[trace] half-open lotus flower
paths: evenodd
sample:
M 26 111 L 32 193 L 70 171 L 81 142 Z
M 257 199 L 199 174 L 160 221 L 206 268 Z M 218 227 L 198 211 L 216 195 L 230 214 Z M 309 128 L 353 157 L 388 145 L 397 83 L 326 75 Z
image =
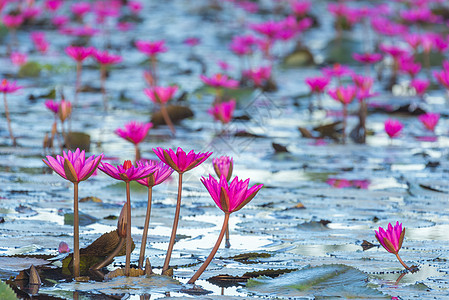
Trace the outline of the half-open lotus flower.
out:
M 186 154 L 179 146 L 176 151 L 176 152 L 171 149 L 163 149 L 159 147 L 153 150 L 160 160 L 172 168 L 179 173 L 183 173 L 192 169 L 196 167 L 202 163 L 209 158 L 212 152 L 200 153 L 202 152 L 196 153 L 192 150 Z

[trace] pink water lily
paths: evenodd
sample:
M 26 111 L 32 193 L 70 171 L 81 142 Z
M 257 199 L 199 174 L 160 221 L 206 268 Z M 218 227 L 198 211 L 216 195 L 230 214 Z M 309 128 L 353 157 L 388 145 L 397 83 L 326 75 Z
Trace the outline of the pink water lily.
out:
M 173 98 L 174 95 L 178 89 L 178 87 L 176 86 L 169 86 L 165 87 L 159 86 L 155 86 L 157 87 L 148 88 L 144 89 L 144 93 L 150 98 L 152 102 L 160 104 L 166 103 Z
M 427 114 L 420 115 L 418 118 L 421 123 L 430 131 L 434 131 L 436 126 L 437 125 L 440 118 L 440 114 L 438 113 L 425 113 Z
M 229 101 L 215 104 L 213 107 L 208 110 L 208 113 L 213 116 L 215 120 L 220 121 L 224 124 L 225 124 L 229 123 L 232 119 L 234 111 L 236 104 L 236 102 L 233 98 Z
M 44 102 L 45 106 L 55 114 L 58 114 L 59 108 L 59 104 L 58 102 L 54 100 L 49 99 Z
M 353 55 L 353 59 L 364 64 L 373 64 L 379 62 L 381 59 L 382 61 L 382 55 L 379 53 L 361 53 L 363 54 L 354 53 Z
M 50 156 L 46 156 L 47 160 L 43 160 L 44 163 L 51 168 L 59 175 L 64 178 L 72 182 L 77 183 L 88 179 L 93 173 L 99 164 L 101 160 L 104 155 L 102 154 L 96 157 L 95 156 L 91 156 L 86 159 L 85 154 L 85 150 L 81 151 L 78 147 L 73 153 L 70 149 L 67 153 L 63 150 L 63 155 L 57 155 L 56 158 Z
M 152 122 L 148 123 L 142 123 L 134 121 L 133 121 L 126 123 L 123 129 L 119 128 L 114 131 L 117 135 L 129 141 L 134 144 L 138 144 L 143 141 L 146 136 L 147 136 L 148 132 L 153 126 Z
M 238 211 L 251 201 L 262 187 L 262 184 L 253 186 L 249 188 L 249 179 L 244 180 L 239 180 L 237 176 L 228 184 L 226 177 L 222 174 L 219 181 L 210 175 L 207 179 L 202 176 L 201 181 L 207 189 L 214 201 L 221 210 L 226 213 L 230 213 Z
M 166 51 L 168 50 L 165 46 L 165 40 L 155 41 L 154 42 L 148 41 L 139 40 L 135 42 L 137 49 L 148 56 L 154 56 L 160 53 L 168 52 Z
M 226 75 L 219 73 L 216 74 L 210 77 L 208 77 L 204 75 L 200 75 L 200 79 L 207 85 L 211 86 L 215 88 L 221 88 L 236 89 L 239 85 L 238 81 L 231 79 Z
M 395 254 L 397 258 L 406 269 L 410 269 L 402 260 L 399 256 L 398 253 L 402 246 L 405 234 L 405 229 L 402 228 L 402 224 L 397 221 L 394 227 L 389 223 L 386 231 L 383 227 L 379 227 L 378 231 L 375 230 L 375 234 L 376 238 L 383 247 L 389 252 Z
M 156 148 L 153 148 L 153 150 L 160 160 L 178 172 L 178 191 L 175 214 L 170 240 L 162 271 L 162 274 L 166 274 L 169 268 L 169 264 L 175 241 L 178 224 L 179 220 L 181 204 L 182 184 L 183 173 L 188 171 L 198 166 L 206 160 L 212 155 L 212 152 L 200 153 L 202 152 L 196 153 L 192 150 L 187 153 L 180 147 L 177 148 L 176 152 L 171 149 L 164 149 L 160 147 Z
M 118 180 L 122 180 L 126 182 L 135 181 L 150 176 L 154 171 L 154 167 L 149 165 L 140 165 L 135 166 L 127 159 L 123 164 L 115 167 L 110 164 L 102 162 L 98 168 L 106 174 L 113 178 Z
M 385 131 L 391 139 L 392 139 L 399 136 L 400 133 L 403 128 L 403 124 L 399 121 L 391 119 L 386 120 L 384 126 Z
M 233 169 L 233 159 L 232 157 L 224 156 L 220 156 L 222 157 L 212 159 L 212 162 L 214 169 L 215 172 L 220 179 L 222 175 L 227 179 L 225 180 L 229 181 L 230 180 L 232 175 Z
M 165 181 L 174 171 L 171 167 L 162 162 L 156 162 L 152 160 L 146 160 L 144 161 L 142 160 L 137 162 L 138 167 L 139 166 L 148 166 L 152 167 L 154 172 L 149 176 L 141 179 L 137 180 L 137 182 L 143 185 L 148 187 L 158 185 Z
M 328 77 L 324 77 L 319 76 L 315 77 L 309 77 L 305 79 L 305 83 L 309 86 L 312 92 L 317 93 L 323 93 L 325 89 L 328 85 L 330 82 L 330 78 Z
M 67 153 L 63 151 L 63 156 L 57 155 L 55 159 L 51 156 L 46 156 L 47 160 L 43 159 L 44 163 L 55 171 L 60 176 L 70 181 L 74 184 L 74 242 L 73 265 L 73 273 L 75 278 L 80 276 L 80 264 L 79 241 L 79 224 L 78 201 L 78 188 L 79 182 L 86 180 L 94 173 L 104 155 L 102 154 L 96 157 L 92 156 L 86 159 L 84 150 L 77 149 L 73 152 L 69 150 Z
M 427 90 L 430 85 L 430 81 L 425 79 L 418 79 L 415 78 L 410 82 L 410 86 L 415 89 L 416 94 L 422 96 Z
M 75 61 L 79 62 L 84 61 L 87 57 L 91 56 L 94 52 L 94 48 L 92 47 L 83 47 L 73 46 L 69 46 L 65 48 L 65 50 L 66 54 L 73 58 Z
M 262 184 L 256 185 L 249 187 L 249 179 L 244 180 L 239 180 L 237 176 L 229 183 L 223 174 L 218 181 L 209 174 L 209 178 L 202 177 L 201 180 L 216 204 L 225 214 L 225 216 L 222 228 L 216 243 L 210 254 L 195 274 L 189 279 L 188 283 L 193 284 L 200 276 L 211 262 L 219 247 L 225 234 L 229 221 L 230 214 L 239 210 L 242 208 L 253 199 L 263 186 Z
M 24 65 L 27 61 L 28 57 L 27 54 L 19 52 L 12 52 L 10 56 L 10 58 L 11 62 L 15 65 L 20 66 Z
M 153 150 L 160 160 L 172 168 L 179 173 L 183 173 L 188 171 L 196 167 L 202 163 L 209 158 L 212 154 L 212 152 L 208 152 L 202 153 L 203 152 L 196 153 L 192 150 L 186 154 L 182 148 L 178 147 L 176 151 L 169 149 L 164 149 L 159 147 L 157 148 L 153 148 Z
M 120 55 L 116 55 L 112 54 L 107 51 L 103 51 L 95 50 L 91 52 L 93 56 L 99 64 L 105 65 L 109 65 L 116 64 L 122 61 L 122 57 Z

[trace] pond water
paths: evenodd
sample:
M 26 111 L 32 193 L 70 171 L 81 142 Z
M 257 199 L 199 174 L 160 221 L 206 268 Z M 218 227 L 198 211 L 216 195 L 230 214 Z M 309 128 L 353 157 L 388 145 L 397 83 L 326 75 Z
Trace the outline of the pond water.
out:
M 302 39 L 319 65 L 287 68 L 280 60 L 295 47 L 291 42 L 277 44 L 273 50 L 275 58 L 272 75 L 278 86 L 277 92 L 263 92 L 246 88 L 233 92 L 237 99 L 236 116 L 250 116 L 248 121 L 235 119 L 223 129 L 207 112 L 213 101 L 211 90 L 204 87 L 198 75 L 221 72 L 216 61 L 222 60 L 232 66 L 229 74 L 238 79 L 241 61 L 228 49 L 232 36 L 248 31 L 245 25 L 283 17 L 274 13 L 276 7 L 289 6 L 281 1 L 259 1 L 261 13 L 251 14 L 228 2 L 217 1 L 220 9 L 214 7 L 215 1 L 146 1 L 140 14 L 143 20 L 127 33 L 115 31 L 111 22 L 108 38 L 101 34 L 92 38 L 90 44 L 101 49 L 108 40 L 111 51 L 122 55 L 125 61 L 111 69 L 106 84 L 109 100 L 109 110 L 104 112 L 101 93 L 95 91 L 80 93 L 71 121 L 72 130 L 87 133 L 91 139 L 90 154 L 104 153 L 114 165 L 134 157 L 134 147 L 112 132 L 132 120 L 148 122 L 156 108 L 143 93 L 146 84 L 142 74 L 148 63 L 132 44 L 136 39 L 165 40 L 169 51 L 158 56 L 160 85 L 176 84 L 189 95 L 182 104 L 190 107 L 196 115 L 177 124 L 175 137 L 165 125 L 153 128 L 141 146 L 142 158 L 155 159 L 152 148 L 159 147 L 214 152 L 213 157 L 226 155 L 234 157 L 234 175 L 265 185 L 255 199 L 230 217 L 231 248 L 225 248 L 223 243 L 215 258 L 197 282 L 214 299 L 238 297 L 261 297 L 306 299 L 337 298 L 362 298 L 441 299 L 449 297 L 449 186 L 447 96 L 445 90 L 435 85 L 427 94 L 424 102 L 406 87 L 408 78 L 402 74 L 392 93 L 384 89 L 386 80 L 375 83 L 374 90 L 380 94 L 371 101 L 396 106 L 412 103 L 429 112 L 440 112 L 441 118 L 434 134 L 429 134 L 415 116 L 405 113 L 392 115 L 386 112 L 370 110 L 367 122 L 369 133 L 365 144 L 357 144 L 349 139 L 345 145 L 326 138 L 323 143 L 302 137 L 298 127 L 311 128 L 339 120 L 340 104 L 325 95 L 322 109 L 309 110 L 309 89 L 303 80 L 320 74 L 320 68 L 334 60 L 328 54 L 335 36 L 332 17 L 327 10 L 328 1 L 314 1 L 310 13 L 318 19 L 319 25 L 303 33 Z M 33 51 L 28 36 L 33 26 L 18 31 L 19 50 L 29 53 L 29 60 L 54 66 L 51 70 L 42 70 L 40 77 L 16 79 L 25 88 L 7 96 L 18 147 L 12 147 L 3 112 L 0 128 L 0 216 L 5 221 L 0 224 L 0 278 L 4 281 L 39 261 L 7 261 L 7 257 L 18 255 L 58 254 L 57 247 L 62 240 L 73 246 L 72 227 L 66 218 L 73 211 L 73 185 L 52 173 L 41 161 L 46 153 L 42 148 L 43 135 L 51 130 L 53 118 L 44 105 L 45 97 L 29 101 L 29 95 L 42 95 L 55 88 L 71 101 L 74 95 L 75 65 L 62 50 L 76 38 L 42 27 L 51 45 L 46 55 Z M 210 160 L 185 174 L 180 224 L 170 266 L 175 266 L 173 279 L 161 276 L 131 278 L 119 277 L 109 281 L 80 283 L 69 280 L 45 280 L 39 291 L 40 295 L 51 295 L 58 299 L 88 299 L 108 295 L 129 295 L 129 299 L 153 299 L 175 297 L 207 297 L 186 292 L 186 283 L 212 249 L 222 225 L 223 214 L 214 204 L 199 178 L 214 172 Z M 118 216 L 125 199 L 125 186 L 100 173 L 80 185 L 80 198 L 95 196 L 102 202 L 80 202 L 82 217 L 80 244 L 85 248 L 102 234 L 116 229 L 117 220 L 108 216 Z M 154 189 L 147 253 L 156 274 L 160 274 L 169 240 L 176 201 L 177 175 L 173 174 L 170 180 Z M 400 255 L 407 264 L 418 266 L 419 272 L 406 274 L 398 281 L 403 269 L 394 256 L 380 247 L 373 230 L 397 221 L 407 228 Z M 131 257 L 132 262 L 137 262 L 147 200 L 145 188 L 133 184 L 131 191 L 133 223 L 132 235 L 137 247 Z M 218 275 L 240 276 L 258 271 L 265 275 L 269 269 L 279 270 L 278 277 L 254 276 L 246 283 L 206 281 Z M 99 71 L 93 61 L 87 61 L 82 74 L 82 85 L 100 86 Z M 0 49 L 0 73 L 14 78 L 16 73 L 6 55 L 9 37 L 5 36 Z M 384 130 L 384 121 L 392 116 L 405 124 L 400 137 L 390 141 Z M 357 50 L 366 47 L 364 27 L 359 23 L 347 36 Z M 357 102 L 349 106 L 348 129 L 357 125 Z M 193 49 L 182 43 L 187 37 L 197 37 L 202 42 Z M 123 255 L 108 267 L 109 271 L 125 264 Z M 235 259 L 238 254 L 258 253 L 246 261 Z M 364 67 L 353 62 L 350 67 L 357 73 L 364 73 Z M 285 146 L 289 152 L 274 152 L 273 143 Z M 253 64 L 267 63 L 260 55 L 255 55 Z M 364 240 L 375 245 L 365 251 L 362 245 Z M 253 135 L 239 137 L 234 134 L 242 130 Z M 356 1 L 355 6 L 368 5 L 368 1 Z M 447 25 L 436 28 L 448 34 Z M 350 186 L 338 188 L 343 179 Z

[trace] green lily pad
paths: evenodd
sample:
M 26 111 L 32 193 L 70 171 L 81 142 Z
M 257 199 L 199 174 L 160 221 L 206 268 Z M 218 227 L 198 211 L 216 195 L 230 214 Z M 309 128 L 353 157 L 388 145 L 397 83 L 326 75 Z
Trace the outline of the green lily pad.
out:
M 355 40 L 351 39 L 347 37 L 343 37 L 340 39 L 334 39 L 330 41 L 325 48 L 326 60 L 329 63 L 352 64 L 356 63 L 352 57 L 353 53 L 359 53 L 363 52 L 362 45 L 361 43 Z
M 14 300 L 18 299 L 16 296 L 16 295 L 13 290 L 9 287 L 9 285 L 2 281 L 0 281 L 0 299 L 5 300 Z
M 39 77 L 42 67 L 38 62 L 33 61 L 29 61 L 20 67 L 18 74 L 19 77 Z
M 95 223 L 96 221 L 97 223 L 97 219 L 94 217 L 86 214 L 80 213 L 79 216 L 79 220 L 80 226 L 87 226 Z M 74 222 L 73 213 L 68 213 L 64 214 L 64 225 L 73 225 Z
M 441 67 L 444 60 L 445 60 L 445 56 L 442 53 L 433 51 L 429 53 L 429 58 L 430 66 L 433 67 Z M 415 60 L 421 64 L 422 64 L 423 68 L 425 67 L 425 57 L 423 52 L 420 52 L 415 55 Z
M 313 267 L 308 266 L 298 271 L 285 274 L 275 278 L 263 276 L 254 279 L 250 279 L 247 283 L 247 289 L 256 294 L 261 295 L 272 295 L 288 297 L 297 297 L 314 296 L 316 299 L 321 298 L 331 298 L 335 297 L 348 299 L 349 298 L 359 299 L 366 298 L 387 299 L 387 297 L 380 292 L 367 286 L 366 278 L 366 274 L 352 267 L 344 265 L 321 265 L 323 266 Z

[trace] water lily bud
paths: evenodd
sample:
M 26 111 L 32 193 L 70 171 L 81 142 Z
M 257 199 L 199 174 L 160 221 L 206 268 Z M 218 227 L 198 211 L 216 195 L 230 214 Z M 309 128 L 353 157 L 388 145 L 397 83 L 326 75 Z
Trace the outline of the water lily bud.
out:
M 122 209 L 118 220 L 117 228 L 117 232 L 119 236 L 119 237 L 124 238 L 126 237 L 127 218 L 127 205 L 125 204 Z
M 58 252 L 61 253 L 66 253 L 70 252 L 70 250 L 69 245 L 65 242 L 60 242 L 59 246 L 58 247 Z

